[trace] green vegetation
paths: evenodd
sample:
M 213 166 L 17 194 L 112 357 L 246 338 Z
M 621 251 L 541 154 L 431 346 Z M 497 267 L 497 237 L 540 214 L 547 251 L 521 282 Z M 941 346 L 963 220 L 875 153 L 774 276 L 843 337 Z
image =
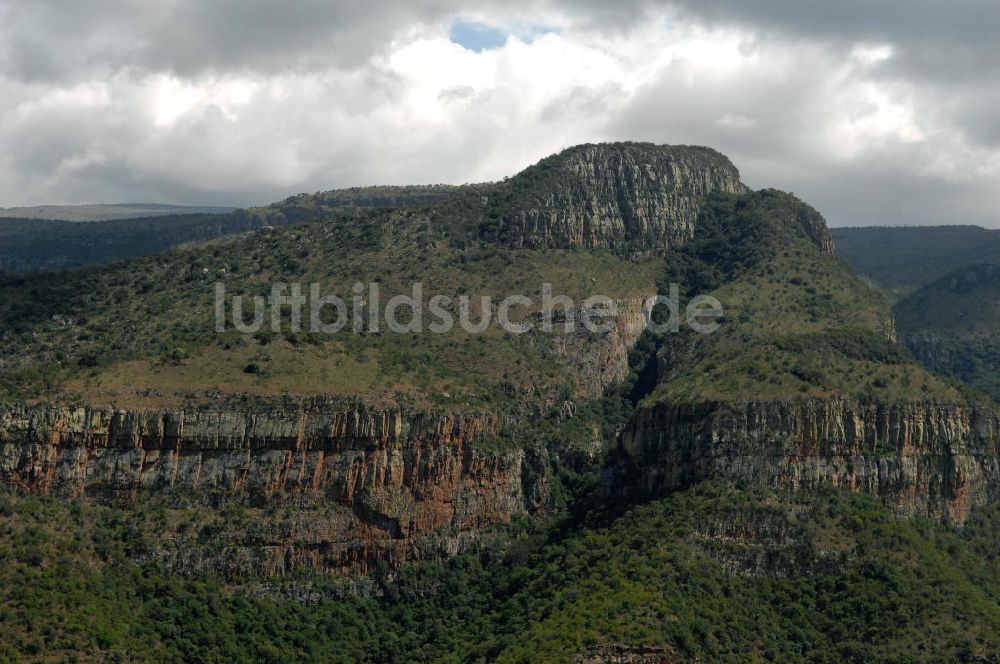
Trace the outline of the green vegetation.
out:
M 472 553 L 376 571 L 367 581 L 303 573 L 272 579 L 170 576 L 168 556 L 191 542 L 224 556 L 223 528 L 249 532 L 265 507 L 222 503 L 218 511 L 198 506 L 199 496 L 144 498 L 135 505 L 64 502 L 3 492 L 0 500 L 0 661 L 190 661 L 557 662 L 640 647 L 669 661 L 899 662 L 984 660 L 1000 651 L 1000 510 L 980 508 L 962 531 L 921 520 L 899 521 L 873 499 L 834 490 L 786 494 L 710 482 L 645 503 L 626 503 L 593 461 L 638 407 L 653 400 L 784 399 L 833 396 L 885 401 L 966 400 L 969 393 L 919 366 L 909 351 L 891 340 L 891 315 L 883 298 L 830 253 L 830 238 L 819 213 L 786 193 L 715 194 L 705 203 L 692 240 L 662 258 L 635 262 L 606 251 L 510 249 L 499 221 L 544 202 L 545 191 L 580 195 L 558 158 L 549 158 L 507 182 L 451 188 L 379 188 L 294 197 L 272 207 L 238 213 L 254 233 L 153 256 L 68 272 L 0 276 L 0 397 L 162 405 L 202 392 L 363 394 L 368 402 L 406 397 L 409 404 L 511 411 L 544 403 L 546 416 L 523 418 L 496 436 L 469 443 L 499 454 L 524 449 L 524 464 L 551 464 L 557 514 L 546 520 L 518 522 L 493 532 L 477 531 Z M 630 355 L 631 374 L 601 395 L 569 338 L 454 331 L 448 334 L 260 332 L 251 336 L 214 330 L 214 283 L 225 283 L 228 296 L 266 295 L 272 282 L 320 283 L 323 293 L 348 297 L 353 283 L 379 283 L 383 300 L 407 292 L 415 280 L 429 293 L 504 296 L 515 292 L 537 299 L 521 316 L 536 315 L 543 282 L 579 302 L 593 293 L 635 299 L 680 283 L 684 297 L 711 293 L 726 309 L 719 332 L 645 335 Z M 413 519 L 420 496 L 388 487 L 359 491 L 358 504 L 329 509 L 371 509 L 388 518 Z M 998 328 L 993 318 L 968 316 L 966 333 L 982 336 Z M 693 159 L 724 159 L 706 148 L 677 148 Z M 926 326 L 937 319 L 914 306 L 912 319 Z M 288 502 L 287 508 L 307 522 L 310 508 Z M 968 306 L 983 300 L 977 287 L 969 290 Z M 954 320 L 934 332 L 955 334 Z
M 714 195 L 704 207 L 692 241 L 668 254 L 666 282 L 682 283 L 690 295 L 707 292 L 718 299 L 725 309 L 725 319 L 720 330 L 707 336 L 688 332 L 663 338 L 661 355 L 669 360 L 664 375 L 650 398 L 678 400 L 721 399 L 787 399 L 838 396 L 868 400 L 907 401 L 931 399 L 966 399 L 967 395 L 947 381 L 926 372 L 905 349 L 887 338 L 892 316 L 882 297 L 824 249 L 829 246 L 824 222 L 816 211 L 790 195 L 771 190 L 740 196 Z
M 227 296 L 267 296 L 271 283 L 282 282 L 319 283 L 323 293 L 349 298 L 353 284 L 379 282 L 384 302 L 420 280 L 425 293 L 495 297 L 520 294 L 535 298 L 535 308 L 517 312 L 521 316 L 537 315 L 543 282 L 578 302 L 593 294 L 632 300 L 650 295 L 664 264 L 659 258 L 635 262 L 605 251 L 512 249 L 499 243 L 494 223 L 540 201 L 546 191 L 566 189 L 572 198 L 588 194 L 567 166 L 581 146 L 552 157 L 506 181 L 485 185 L 365 188 L 295 196 L 268 207 L 209 217 L 141 220 L 86 225 L 87 230 L 134 243 L 136 253 L 221 235 L 228 239 L 99 267 L 35 275 L 0 275 L 0 398 L 56 398 L 125 404 L 137 398 L 164 404 L 198 391 L 251 391 L 264 393 L 361 392 L 377 396 L 404 393 L 422 401 L 468 404 L 516 399 L 510 386 L 529 393 L 580 395 L 593 392 L 594 375 L 575 361 L 576 348 L 561 348 L 561 340 L 533 335 L 517 338 L 499 334 L 398 335 L 386 333 L 359 336 L 347 331 L 326 338 L 302 333 L 256 335 L 254 339 L 214 333 L 214 283 L 225 283 Z M 668 164 L 679 155 L 694 164 L 731 166 L 722 155 L 706 148 L 629 144 L 641 157 Z M 109 245 L 96 261 L 132 253 Z M 620 158 L 620 146 L 583 146 L 608 152 L 608 159 Z M 230 238 L 231 232 L 255 231 Z
M 240 211 L 226 214 L 183 214 L 109 221 L 81 222 L 28 219 L 0 219 L 0 267 L 7 272 L 31 272 L 74 268 L 92 264 L 100 264 L 164 251 L 185 243 L 206 241 L 220 236 L 244 232 L 260 226 L 251 217 Z
M 896 303 L 894 308 L 900 339 L 928 369 L 963 382 L 995 399 L 1000 399 L 1000 322 L 996 307 L 1000 290 L 992 265 L 1000 264 L 1000 231 L 971 226 L 943 226 L 937 227 L 865 228 L 832 229 L 839 255 L 876 284 Z
M 350 215 L 360 210 L 432 203 L 462 192 L 462 187 L 436 186 L 366 187 L 299 195 L 265 207 L 221 213 L 182 213 L 85 223 L 42 219 L 0 218 L 0 270 L 11 272 L 68 269 L 149 255 L 185 245 L 224 238 L 269 226 L 286 226 L 336 215 Z
M 902 340 L 926 366 L 937 372 L 960 380 L 1000 401 L 1000 307 L 1000 265 L 974 265 L 957 270 L 922 288 L 895 306 L 897 322 Z
M 994 508 L 977 512 L 962 531 L 920 520 L 900 522 L 870 498 L 836 491 L 792 496 L 711 483 L 618 513 L 591 510 L 586 522 L 565 522 L 547 530 L 513 527 L 510 548 L 407 566 L 392 575 L 378 573 L 370 590 L 328 577 L 306 575 L 274 581 L 166 577 L 145 560 L 164 519 L 176 518 L 169 510 L 102 507 L 6 494 L 0 497 L 0 624 L 0 658 L 10 661 L 175 661 L 570 662 L 577 653 L 599 653 L 611 643 L 647 647 L 677 661 L 896 662 L 986 661 L 1000 649 L 1000 516 Z
M 1000 230 L 988 230 L 980 227 L 954 225 L 933 227 L 901 227 L 835 228 L 831 230 L 839 256 L 843 258 L 858 272 L 870 279 L 882 289 L 892 301 L 907 297 L 921 287 L 930 283 L 963 266 L 979 263 L 1000 262 Z
M 443 234 L 442 227 L 460 211 L 444 205 L 340 215 L 276 232 L 267 229 L 238 240 L 73 272 L 0 276 L 0 352 L 0 387 L 7 398 L 33 398 L 43 395 L 127 403 L 138 392 L 148 399 L 168 401 L 178 394 L 206 390 L 303 393 L 330 392 L 385 394 L 406 393 L 421 399 L 450 399 L 459 404 L 493 401 L 511 386 L 573 391 L 587 387 L 539 335 L 511 336 L 495 328 L 482 335 L 468 335 L 458 328 L 449 334 L 399 334 L 355 335 L 350 324 L 338 335 L 260 333 L 251 339 L 231 331 L 221 336 L 214 331 L 214 283 L 225 283 L 228 295 L 266 296 L 273 282 L 320 283 L 323 294 L 335 294 L 349 301 L 353 283 L 379 283 L 383 305 L 392 295 L 409 293 L 412 281 L 422 282 L 425 294 L 467 295 L 476 303 L 482 294 L 498 300 L 515 293 L 533 297 L 536 306 L 519 314 L 538 312 L 543 282 L 578 302 L 598 292 L 620 299 L 650 295 L 663 264 L 656 259 L 634 264 L 606 252 L 563 250 L 512 250 Z

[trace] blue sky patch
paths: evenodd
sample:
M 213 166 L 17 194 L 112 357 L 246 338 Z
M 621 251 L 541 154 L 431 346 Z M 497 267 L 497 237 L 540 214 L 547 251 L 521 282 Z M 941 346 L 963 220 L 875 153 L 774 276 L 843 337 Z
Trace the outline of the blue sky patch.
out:
M 503 31 L 483 24 L 458 20 L 451 27 L 450 40 L 469 50 L 479 52 L 502 47 L 506 42 L 508 35 Z

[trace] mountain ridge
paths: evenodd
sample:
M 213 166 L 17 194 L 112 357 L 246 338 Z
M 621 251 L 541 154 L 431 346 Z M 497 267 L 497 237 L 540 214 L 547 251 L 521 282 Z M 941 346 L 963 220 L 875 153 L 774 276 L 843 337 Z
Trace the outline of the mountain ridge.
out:
M 776 190 L 748 191 L 727 159 L 709 149 L 625 143 L 572 148 L 505 182 L 440 190 L 392 190 L 388 196 L 429 195 L 435 200 L 330 213 L 327 206 L 369 195 L 362 190 L 322 200 L 298 197 L 254 213 L 262 227 L 230 243 L 195 247 L 104 268 L 0 280 L 5 299 L 0 315 L 8 325 L 0 371 L 11 405 L 0 433 L 0 471 L 6 483 L 48 493 L 135 502 L 158 492 L 199 494 L 253 507 L 290 505 L 331 510 L 315 539 L 284 545 L 277 523 L 252 542 L 233 532 L 226 549 L 249 561 L 247 569 L 285 569 L 276 559 L 346 571 L 419 557 L 428 539 L 450 531 L 445 548 L 459 552 L 466 537 L 554 510 L 560 474 L 601 467 L 606 457 L 647 455 L 618 438 L 633 423 L 661 410 L 755 398 L 779 409 L 819 399 L 885 403 L 900 407 L 937 400 L 965 408 L 970 396 L 923 369 L 893 342 L 892 315 L 884 301 L 837 259 L 823 216 L 802 201 Z M 547 280 L 579 301 L 599 291 L 624 304 L 614 333 L 393 335 L 215 334 L 212 284 L 224 283 L 228 295 L 252 295 L 271 282 L 315 281 L 327 292 L 347 293 L 354 282 L 379 282 L 385 297 L 406 292 L 416 278 L 435 292 L 531 293 Z M 890 501 L 917 485 L 908 476 L 884 481 L 877 474 L 916 462 L 935 478 L 917 490 L 930 493 L 956 485 L 947 468 L 965 468 L 963 440 L 913 438 L 884 451 L 863 432 L 866 447 L 841 449 L 836 463 L 876 469 L 832 476 L 821 462 L 793 471 L 828 473 L 822 482 L 871 488 Z M 640 302 L 674 283 L 684 286 L 684 296 L 713 295 L 727 307 L 720 331 L 705 336 L 688 331 L 659 338 L 641 334 Z M 823 455 L 792 427 L 770 452 L 739 427 L 731 435 L 774 461 L 780 449 Z M 928 502 L 927 514 L 959 522 L 991 492 L 978 484 L 965 505 Z M 698 468 L 713 464 L 696 436 L 675 452 Z M 345 407 L 314 397 L 338 394 L 363 404 Z M 315 558 L 335 542 L 347 542 L 347 553 Z M 224 558 L 208 557 L 208 569 L 227 569 Z M 997 455 L 988 437 L 981 453 Z M 655 380 L 640 388 L 648 366 Z
M 987 262 L 1000 262 L 1000 230 L 967 225 L 895 227 L 841 227 L 831 229 L 839 254 L 856 270 L 876 283 L 892 301 L 899 301 L 927 284 L 964 265 Z

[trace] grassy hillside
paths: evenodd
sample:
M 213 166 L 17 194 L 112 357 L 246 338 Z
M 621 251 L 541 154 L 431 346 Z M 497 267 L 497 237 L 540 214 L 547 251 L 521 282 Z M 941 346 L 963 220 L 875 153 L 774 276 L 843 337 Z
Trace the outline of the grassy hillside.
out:
M 902 340 L 927 366 L 940 373 L 960 379 L 1000 401 L 1000 265 L 968 265 L 920 289 L 894 307 Z
M 873 281 L 894 301 L 906 297 L 921 287 L 934 281 L 963 266 L 977 263 L 1000 262 L 1000 230 L 987 230 L 977 226 L 954 226 L 920 227 L 835 228 L 831 231 L 836 244 L 837 254 L 848 262 L 853 268 Z
M 891 313 L 881 296 L 853 273 L 845 263 L 823 251 L 828 240 L 824 221 L 816 211 L 787 193 L 763 191 L 740 197 L 717 195 L 704 207 L 693 241 L 667 255 L 668 269 L 666 280 L 685 285 L 689 295 L 710 294 L 724 304 L 725 322 L 717 333 L 706 335 L 690 333 L 665 337 L 661 354 L 665 368 L 651 399 L 700 400 L 752 398 L 777 399 L 838 396 L 893 401 L 960 398 L 959 390 L 923 369 L 904 348 L 890 341 Z
M 674 661 L 899 662 L 991 661 L 1000 648 L 1000 558 L 997 554 L 1000 518 L 995 509 L 979 511 L 961 532 L 922 521 L 898 521 L 871 499 L 839 492 L 792 496 L 707 484 L 615 514 L 597 510 L 586 523 L 566 523 L 549 531 L 522 530 L 509 550 L 489 549 L 448 562 L 406 567 L 392 578 L 378 575 L 371 586 L 307 575 L 271 584 L 233 585 L 225 579 L 166 577 L 139 561 L 171 511 L 163 509 L 132 510 L 0 495 L 0 535 L 5 561 L 0 568 L 0 658 L 9 661 L 169 661 L 572 662 L 577 654 L 605 658 L 614 652 L 647 652 Z
M 57 273 L 0 276 L 0 398 L 55 398 L 102 403 L 174 403 L 185 394 L 202 391 L 363 393 L 378 398 L 402 393 L 417 400 L 468 403 L 511 400 L 511 394 L 592 395 L 602 387 L 582 347 L 601 340 L 577 333 L 566 336 L 533 333 L 517 337 L 492 328 L 484 334 L 468 334 L 459 329 L 447 334 L 353 333 L 355 314 L 341 334 L 289 333 L 287 310 L 281 332 L 262 331 L 252 336 L 214 331 L 215 283 L 224 283 L 227 296 L 267 296 L 273 283 L 319 284 L 322 292 L 350 300 L 354 284 L 379 284 L 383 303 L 421 282 L 426 298 L 438 294 L 450 297 L 455 318 L 459 296 L 472 297 L 476 319 L 480 296 L 492 297 L 494 305 L 509 295 L 527 296 L 535 302 L 515 309 L 515 320 L 539 316 L 543 283 L 579 304 L 593 294 L 632 302 L 653 294 L 664 265 L 660 257 L 629 260 L 632 253 L 553 248 L 532 250 L 511 248 L 498 229 L 504 220 L 557 194 L 584 211 L 608 191 L 584 192 L 579 156 L 611 161 L 622 168 L 609 173 L 621 196 L 638 195 L 628 188 L 652 186 L 632 171 L 635 164 L 645 164 L 656 177 L 666 178 L 683 165 L 689 175 L 714 167 L 735 178 L 738 174 L 725 157 L 710 149 L 627 143 L 571 148 L 503 181 L 486 185 L 367 188 L 294 196 L 274 205 L 191 222 L 174 237 L 157 239 L 170 245 L 193 233 L 222 235 L 238 229 L 251 233 L 107 266 Z M 677 205 L 695 206 L 701 197 L 678 186 Z M 159 238 L 161 228 L 156 220 L 132 223 Z M 562 235 L 551 238 L 553 247 L 572 245 Z
M 410 393 L 422 398 L 446 393 L 461 401 L 489 399 L 508 385 L 574 390 L 579 377 L 557 360 L 544 337 L 507 335 L 495 328 L 482 335 L 470 335 L 457 328 L 450 334 L 353 334 L 351 321 L 340 334 L 290 334 L 287 316 L 281 334 L 264 330 L 253 338 L 231 330 L 221 335 L 214 330 L 214 283 L 225 283 L 228 295 L 268 295 L 273 282 L 321 283 L 322 294 L 335 294 L 349 301 L 354 283 L 379 282 L 383 303 L 395 294 L 409 293 L 412 281 L 422 282 L 426 299 L 439 292 L 454 298 L 492 296 L 496 302 L 510 294 L 524 294 L 536 300 L 534 308 L 519 308 L 514 314 L 524 316 L 538 310 L 543 282 L 580 302 L 594 293 L 622 299 L 650 295 L 663 268 L 660 260 L 631 263 L 607 253 L 566 250 L 509 250 L 442 230 L 458 224 L 459 211 L 438 205 L 335 216 L 287 230 L 264 230 L 233 242 L 178 251 L 112 266 L 70 272 L 0 278 L 0 320 L 6 333 L 0 339 L 0 383 L 7 397 L 56 396 L 122 403 L 140 392 L 168 402 L 175 393 L 203 390 L 270 392 Z

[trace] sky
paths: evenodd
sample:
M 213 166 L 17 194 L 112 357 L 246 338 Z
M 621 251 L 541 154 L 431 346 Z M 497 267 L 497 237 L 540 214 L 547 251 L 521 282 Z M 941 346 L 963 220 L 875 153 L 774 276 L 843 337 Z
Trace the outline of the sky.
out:
M 842 0 L 620 0 L 466 2 L 405 0 L 361 3 L 330 0 L 0 0 L 0 206 L 130 202 L 248 206 L 285 198 L 291 194 L 370 184 L 465 183 L 500 179 L 574 143 L 620 140 L 709 145 L 729 155 L 751 187 L 789 190 L 818 208 L 834 226 L 969 223 L 1000 227 L 1000 1 Z

